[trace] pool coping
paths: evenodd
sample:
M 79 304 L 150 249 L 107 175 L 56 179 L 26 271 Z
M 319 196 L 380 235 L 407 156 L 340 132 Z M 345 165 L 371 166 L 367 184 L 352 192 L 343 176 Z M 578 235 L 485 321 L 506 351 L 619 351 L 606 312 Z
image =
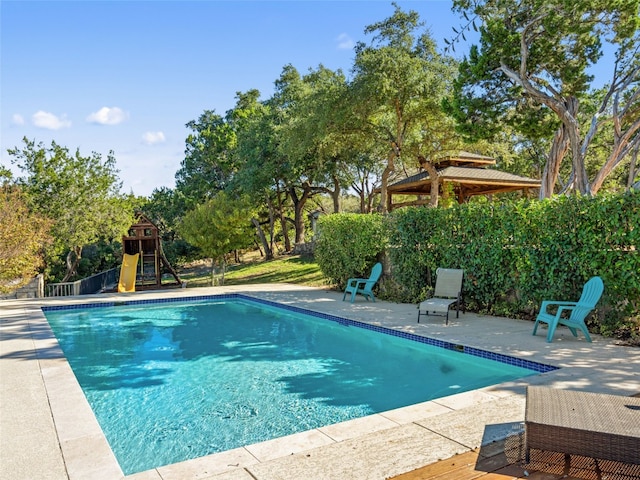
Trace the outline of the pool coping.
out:
M 224 292 L 304 310 L 395 332 L 399 335 L 417 335 L 456 345 L 463 345 L 483 350 L 476 337 L 487 332 L 477 331 L 471 342 L 462 342 L 465 327 L 469 334 L 474 322 L 516 322 L 521 333 L 532 328 L 532 323 L 465 314 L 449 328 L 439 324 L 439 320 L 415 325 L 415 305 L 395 304 L 384 302 L 351 304 L 340 301 L 340 292 L 286 285 L 263 285 L 239 288 L 221 287 L 195 290 L 83 297 L 14 302 L 15 307 L 22 309 L 31 334 L 67 478 L 74 480 L 78 478 L 144 480 L 148 479 L 195 478 L 279 478 L 282 470 L 304 469 L 310 458 L 325 462 L 340 461 L 340 449 L 377 441 L 419 442 L 428 437 L 432 454 L 449 456 L 492 442 L 515 428 L 523 418 L 524 390 L 527 384 L 544 384 L 568 388 L 588 388 L 609 393 L 633 394 L 640 392 L 640 382 L 637 371 L 640 364 L 640 349 L 625 349 L 597 336 L 592 344 L 561 333 L 553 343 L 547 344 L 541 335 L 534 337 L 529 334 L 525 339 L 536 346 L 535 352 L 511 348 L 503 353 L 528 356 L 530 361 L 561 366 L 561 369 L 506 383 L 316 429 L 127 476 L 123 475 L 82 392 L 47 323 L 41 308 L 93 301 L 100 304 L 116 301 L 134 302 L 206 297 Z M 489 434 L 484 430 L 478 440 L 478 433 L 450 435 L 439 431 L 456 416 L 464 419 L 466 414 L 476 418 L 502 418 L 504 427 Z M 618 356 L 616 382 L 585 381 L 590 351 L 598 353 L 597 361 L 606 363 L 591 373 L 600 379 L 610 370 L 613 349 Z M 395 471 L 380 471 L 380 478 L 400 473 L 429 460 L 429 455 L 415 453 L 415 459 L 407 460 L 404 451 Z

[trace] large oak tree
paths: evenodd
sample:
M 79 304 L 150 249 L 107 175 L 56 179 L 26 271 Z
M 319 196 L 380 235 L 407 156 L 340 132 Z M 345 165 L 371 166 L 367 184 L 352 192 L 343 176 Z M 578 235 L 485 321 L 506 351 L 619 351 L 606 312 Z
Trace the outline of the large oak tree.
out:
M 564 182 L 565 188 L 585 194 L 597 193 L 607 175 L 626 160 L 640 140 L 640 69 L 639 0 L 454 0 L 454 8 L 470 19 L 470 25 L 480 24 L 480 43 L 474 46 L 460 68 L 460 74 L 450 108 L 461 123 L 461 130 L 472 136 L 490 134 L 504 121 L 508 121 L 534 137 L 547 135 L 553 138 L 543 176 L 541 197 L 548 197 L 553 193 L 563 158 L 570 153 L 571 167 L 569 178 Z M 581 122 L 581 106 L 590 91 L 592 77 L 589 69 L 603 56 L 603 42 L 608 42 L 615 50 L 611 75 L 607 90 L 590 119 Z M 589 179 L 585 159 L 594 139 L 608 125 L 612 126 L 608 156 L 596 173 Z
M 414 11 L 405 12 L 394 3 L 395 10 L 392 17 L 366 27 L 365 33 L 372 36 L 369 43 L 360 42 L 355 48 L 354 77 L 350 87 L 350 105 L 354 127 L 384 145 L 386 149 L 386 158 L 381 180 L 381 212 L 388 212 L 387 186 L 398 164 L 404 161 L 417 167 L 419 154 L 427 158 L 439 150 L 447 150 L 446 146 L 434 147 L 441 140 L 432 136 L 434 124 L 444 121 L 441 102 L 452 83 L 455 73 L 455 66 L 453 60 L 440 54 L 433 39 L 420 21 L 418 13 Z

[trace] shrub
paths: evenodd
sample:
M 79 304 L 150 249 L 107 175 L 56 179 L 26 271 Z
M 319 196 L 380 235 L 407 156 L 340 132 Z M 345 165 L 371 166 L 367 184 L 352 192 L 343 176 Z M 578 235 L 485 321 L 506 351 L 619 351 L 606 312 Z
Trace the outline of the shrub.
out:
M 407 208 L 394 211 L 389 218 L 389 252 L 394 280 L 403 286 L 404 296 L 419 301 L 434 282 L 434 273 L 437 266 L 465 269 L 465 301 L 471 310 L 530 319 L 536 312 L 542 299 L 577 299 L 587 279 L 595 275 L 601 276 L 605 284 L 605 293 L 591 325 L 592 329 L 608 335 L 638 321 L 640 306 L 640 192 L 630 192 L 620 195 L 599 195 L 595 197 L 561 196 L 542 201 L 520 201 L 498 204 L 466 204 L 447 209 Z
M 322 217 L 319 223 L 321 233 L 315 251 L 316 260 L 325 276 L 341 290 L 349 277 L 367 277 L 374 263 L 388 254 L 387 270 L 390 274 L 382 279 L 379 292 L 384 299 L 405 302 L 418 302 L 427 296 L 435 282 L 435 272 L 438 267 L 465 269 L 463 288 L 466 307 L 474 311 L 517 318 L 534 318 L 543 299 L 577 300 L 586 281 L 595 274 L 604 280 L 605 291 L 596 311 L 587 321 L 591 330 L 604 334 L 628 337 L 640 336 L 640 191 L 621 194 L 601 194 L 595 197 L 559 196 L 543 201 L 522 200 L 503 203 L 470 203 L 447 208 L 402 208 L 385 217 L 377 215 L 341 214 Z
M 384 225 L 382 216 L 376 214 L 368 215 L 347 213 L 324 216 L 320 217 L 318 224 L 318 237 L 314 254 L 316 260 L 321 270 L 330 283 L 336 285 L 340 290 L 345 287 L 347 279 L 353 277 L 368 277 L 372 266 L 381 259 L 387 245 L 387 235 Z

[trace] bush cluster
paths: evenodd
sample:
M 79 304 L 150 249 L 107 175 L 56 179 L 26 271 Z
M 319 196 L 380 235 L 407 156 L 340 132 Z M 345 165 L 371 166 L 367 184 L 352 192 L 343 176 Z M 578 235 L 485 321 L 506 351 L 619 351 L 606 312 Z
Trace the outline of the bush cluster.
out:
M 376 214 L 370 215 L 365 215 L 353 213 L 346 213 L 320 217 L 318 224 L 318 239 L 315 247 L 314 256 L 324 275 L 330 283 L 341 289 L 345 287 L 347 279 L 355 277 L 361 278 L 369 276 L 371 268 L 376 262 L 380 260 L 386 248 L 388 236 L 382 216 Z
M 435 270 L 439 267 L 464 268 L 464 299 L 468 309 L 476 312 L 520 318 L 534 318 L 543 299 L 578 300 L 584 284 L 591 276 L 601 276 L 605 285 L 605 291 L 596 311 L 589 319 L 591 330 L 607 335 L 618 334 L 622 331 L 639 332 L 640 317 L 640 191 L 621 194 L 602 194 L 595 197 L 559 196 L 549 200 L 519 201 L 504 203 L 470 203 L 445 209 L 419 208 L 400 208 L 387 217 L 355 215 L 333 215 L 325 218 L 316 258 L 325 275 L 340 287 L 348 277 L 355 273 L 368 275 L 371 265 L 385 254 L 388 258 L 387 270 L 391 275 L 385 279 L 396 287 L 382 289 L 390 301 L 417 302 L 427 296 L 435 281 Z

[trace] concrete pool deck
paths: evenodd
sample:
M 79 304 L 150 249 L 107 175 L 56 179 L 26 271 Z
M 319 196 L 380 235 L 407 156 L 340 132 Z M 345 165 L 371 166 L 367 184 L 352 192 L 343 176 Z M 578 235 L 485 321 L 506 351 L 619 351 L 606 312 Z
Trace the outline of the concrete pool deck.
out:
M 208 479 L 222 480 L 331 479 L 385 479 L 479 447 L 490 449 L 493 442 L 520 430 L 524 419 L 526 385 L 547 385 L 553 387 L 625 395 L 640 393 L 640 349 L 616 345 L 614 341 L 595 335 L 591 344 L 582 335 L 575 339 L 565 327 L 559 327 L 552 344 L 546 343 L 546 328 L 532 336 L 532 322 L 471 314 L 450 315 L 449 325 L 445 326 L 443 317 L 422 318 L 418 325 L 416 305 L 378 301 L 374 303 L 358 298 L 354 304 L 342 301 L 342 292 L 280 284 L 187 289 L 46 299 L 0 301 L 0 478 L 13 479 L 169 480 Z M 82 392 L 41 311 L 42 306 L 221 294 L 240 293 L 416 334 L 560 367 L 554 371 L 312 430 L 127 476 L 123 475 Z

